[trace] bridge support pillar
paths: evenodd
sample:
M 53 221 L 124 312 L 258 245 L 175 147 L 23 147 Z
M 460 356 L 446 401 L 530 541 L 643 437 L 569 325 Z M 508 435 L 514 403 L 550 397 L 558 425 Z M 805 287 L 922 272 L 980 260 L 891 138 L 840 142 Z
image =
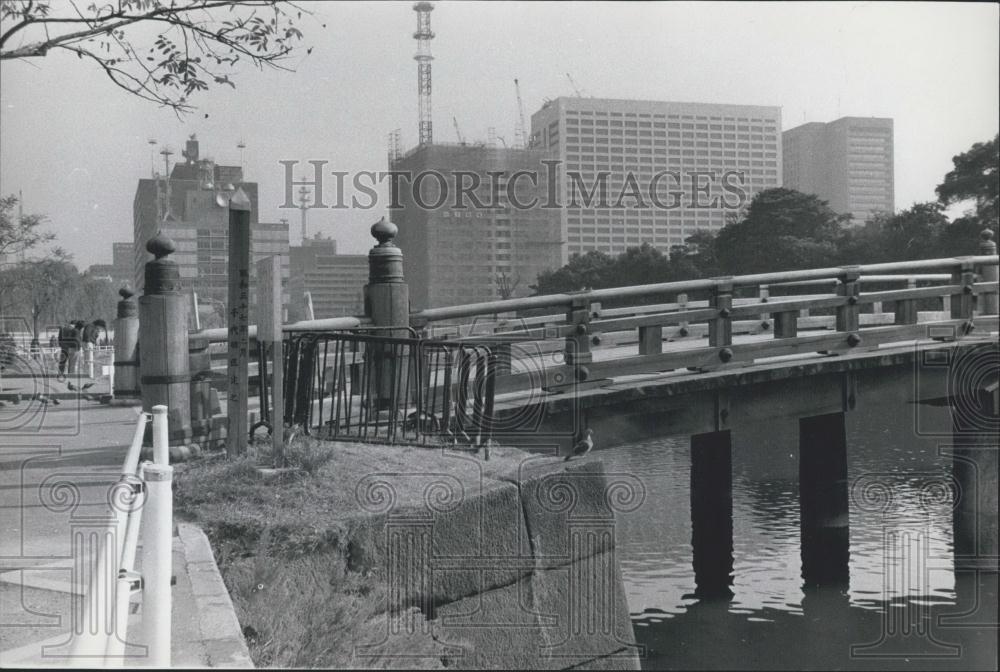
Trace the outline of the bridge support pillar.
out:
M 185 297 L 180 291 L 180 275 L 176 262 L 167 258 L 175 249 L 174 243 L 161 233 L 147 243 L 146 248 L 156 258 L 146 263 L 144 295 L 139 299 L 139 341 L 141 345 L 139 379 L 144 410 L 149 413 L 156 404 L 168 407 L 169 441 L 171 445 L 185 444 L 191 439 L 190 397 L 189 342 L 187 327 L 187 306 Z
M 800 418 L 799 439 L 800 445 L 799 479 L 802 575 L 806 588 L 821 586 L 841 586 L 846 589 L 849 577 L 849 544 L 847 462 L 845 417 L 843 412 Z
M 138 370 L 138 344 L 139 324 L 137 303 L 132 299 L 134 293 L 125 287 L 118 291 L 122 298 L 117 305 L 117 317 L 114 324 L 115 339 L 114 344 L 114 394 L 116 398 L 139 397 Z
M 956 491 L 957 502 L 954 511 L 954 540 L 956 569 L 980 569 L 998 571 L 998 446 L 1000 422 L 997 411 L 996 360 L 994 350 L 993 367 L 979 358 L 975 359 L 983 366 L 988 379 L 992 367 L 993 378 L 991 387 L 974 389 L 961 396 L 950 398 L 953 429 L 953 475 L 957 484 Z
M 733 594 L 731 587 L 733 578 L 731 434 L 726 430 L 691 436 L 691 503 L 693 566 L 696 584 L 695 595 L 700 598 L 730 598 Z

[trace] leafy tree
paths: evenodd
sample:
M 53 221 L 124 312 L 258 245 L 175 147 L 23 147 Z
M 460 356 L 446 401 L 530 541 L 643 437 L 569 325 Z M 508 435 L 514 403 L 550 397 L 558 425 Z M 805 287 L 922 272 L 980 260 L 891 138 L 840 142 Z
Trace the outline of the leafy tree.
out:
M 940 202 L 945 205 L 971 200 L 975 200 L 975 215 L 983 225 L 996 227 L 1000 202 L 1000 173 L 997 168 L 1000 161 L 1000 149 L 998 149 L 999 135 L 992 140 L 984 143 L 975 143 L 968 151 L 953 157 L 954 168 L 946 174 L 943 182 L 937 186 L 936 191 Z
M 14 269 L 7 271 L 5 279 L 13 289 L 13 305 L 19 314 L 30 317 L 34 341 L 39 341 L 40 327 L 44 323 L 51 325 L 60 323 L 76 317 L 68 314 L 72 305 L 78 273 L 69 255 L 57 247 L 47 258 L 19 262 Z
M 539 274 L 536 284 L 530 287 L 538 294 L 548 294 L 575 291 L 587 288 L 605 287 L 605 279 L 613 262 L 613 258 L 608 254 L 597 251 L 592 251 L 582 255 L 574 254 L 566 265 L 558 269 Z
M 55 236 L 51 233 L 43 232 L 40 228 L 46 218 L 42 215 L 15 215 L 15 210 L 19 200 L 17 196 L 11 195 L 0 199 L 0 258 L 25 252 L 43 243 L 53 240 Z
M 877 213 L 860 226 L 845 230 L 839 244 L 840 250 L 836 257 L 839 264 L 874 263 L 884 261 L 894 261 L 911 260 L 941 256 L 938 243 L 949 223 L 941 204 L 936 202 L 918 203 L 896 214 Z
M 0 0 L 0 60 L 41 58 L 60 50 L 97 64 L 115 85 L 142 99 L 172 108 L 177 113 L 191 111 L 190 96 L 213 85 L 236 86 L 231 78 L 239 61 L 248 61 L 259 68 L 266 66 L 287 69 L 282 63 L 304 37 L 296 25 L 306 11 L 294 3 L 281 0 L 129 0 L 94 2 L 83 8 L 73 0 Z M 155 33 L 151 46 L 146 42 Z
M 691 279 L 716 276 L 720 274 L 715 252 L 715 234 L 708 230 L 700 230 L 686 238 L 683 244 L 672 246 L 670 252 L 671 275 L 673 280 Z
M 815 196 L 784 188 L 763 190 L 755 196 L 741 219 L 724 227 L 715 238 L 714 250 L 721 270 L 729 274 L 743 274 L 823 266 L 828 265 L 836 255 L 842 224 L 850 220 L 850 215 L 839 215 L 829 208 L 827 202 Z

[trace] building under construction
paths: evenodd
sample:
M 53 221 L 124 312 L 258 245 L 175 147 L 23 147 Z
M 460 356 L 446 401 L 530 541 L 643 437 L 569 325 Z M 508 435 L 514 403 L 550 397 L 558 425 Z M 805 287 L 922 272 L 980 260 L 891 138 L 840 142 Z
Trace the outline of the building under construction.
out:
M 404 253 L 404 270 L 410 289 L 412 310 L 527 295 L 540 272 L 559 267 L 561 246 L 558 212 L 541 208 L 548 195 L 547 167 L 543 163 L 550 153 L 524 148 L 524 113 L 517 87 L 518 117 L 515 148 L 497 148 L 492 138 L 487 143 L 466 143 L 456 120 L 457 145 L 434 142 L 431 102 L 432 60 L 430 41 L 435 37 L 430 20 L 433 4 L 419 1 L 412 6 L 417 15 L 417 29 L 413 36 L 417 40 L 418 126 L 419 145 L 405 154 L 401 152 L 399 131 L 389 135 L 389 170 L 403 174 L 392 183 L 392 219 L 399 229 L 397 241 Z M 479 182 L 477 187 L 462 198 L 457 193 L 460 187 Z M 522 171 L 536 177 L 514 178 Z M 517 207 L 537 201 L 539 207 Z
M 548 196 L 547 166 L 541 162 L 550 154 L 539 150 L 497 148 L 484 145 L 440 144 L 420 145 L 391 163 L 392 171 L 404 174 L 394 182 L 392 203 L 402 206 L 391 215 L 400 230 L 396 240 L 404 252 L 404 270 L 409 286 L 412 309 L 460 304 L 527 295 L 540 272 L 559 267 L 561 246 L 558 211 L 541 208 Z M 471 184 L 478 178 L 480 187 L 460 197 L 457 187 Z M 514 179 L 519 170 L 537 177 L 524 176 Z M 521 208 L 519 204 L 538 202 L 535 207 Z M 417 176 L 434 173 L 439 177 L 421 179 Z

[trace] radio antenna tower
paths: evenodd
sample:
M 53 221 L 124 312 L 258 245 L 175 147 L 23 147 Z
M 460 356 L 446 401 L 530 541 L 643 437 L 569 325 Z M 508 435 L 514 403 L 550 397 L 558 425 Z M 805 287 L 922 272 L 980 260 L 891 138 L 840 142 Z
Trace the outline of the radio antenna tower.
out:
M 301 212 L 301 230 L 302 244 L 305 245 L 308 239 L 307 226 L 307 211 L 310 206 L 310 191 L 304 186 L 302 186 L 299 191 L 299 205 Z
M 417 14 L 417 30 L 414 34 L 418 47 L 417 52 L 414 58 L 418 64 L 419 137 L 419 145 L 426 145 L 433 144 L 431 94 L 432 89 L 431 68 L 431 62 L 433 58 L 430 52 L 430 40 L 434 38 L 430 23 L 430 14 L 434 7 L 430 2 L 422 1 L 414 4 L 413 9 Z

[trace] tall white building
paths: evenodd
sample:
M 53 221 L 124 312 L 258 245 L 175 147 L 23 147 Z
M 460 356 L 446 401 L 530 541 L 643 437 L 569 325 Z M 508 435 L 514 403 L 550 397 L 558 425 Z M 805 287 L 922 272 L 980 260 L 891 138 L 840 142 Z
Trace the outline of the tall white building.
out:
M 597 250 L 613 254 L 646 242 L 664 251 L 699 230 L 718 230 L 727 223 L 727 216 L 745 207 L 757 192 L 782 185 L 781 107 L 561 97 L 546 103 L 531 119 L 531 147 L 549 150 L 560 163 L 558 183 L 563 264 L 574 254 Z M 585 204 L 580 187 L 590 190 L 605 174 L 608 202 Z M 641 205 L 636 198 L 618 199 L 623 192 L 634 192 L 633 179 L 643 197 Z M 658 204 L 649 195 L 650 190 L 658 194 Z
M 863 222 L 875 212 L 894 213 L 894 167 L 893 120 L 889 118 L 844 117 L 828 123 L 812 122 L 784 131 L 783 138 L 784 183 L 786 187 L 816 195 L 829 202 L 831 209 L 842 214 L 851 214 L 857 224 Z

